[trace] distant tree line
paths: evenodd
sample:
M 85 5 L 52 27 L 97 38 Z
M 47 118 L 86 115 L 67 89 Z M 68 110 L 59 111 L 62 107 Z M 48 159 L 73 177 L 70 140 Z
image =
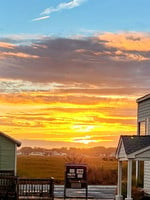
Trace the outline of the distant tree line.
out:
M 60 148 L 55 148 L 49 149 L 38 147 L 23 147 L 20 149 L 18 151 L 25 155 L 28 155 L 32 153 L 33 152 L 41 152 L 45 154 L 45 155 L 49 153 L 50 152 L 55 152 L 53 151 L 60 153 L 66 153 L 68 155 L 80 155 L 87 156 L 100 157 L 105 159 L 106 160 L 111 157 L 114 157 L 116 149 L 116 148 L 111 147 L 107 148 L 102 146 L 97 146 L 99 147 L 85 148 L 72 148 L 74 147 L 68 148 L 64 147 Z

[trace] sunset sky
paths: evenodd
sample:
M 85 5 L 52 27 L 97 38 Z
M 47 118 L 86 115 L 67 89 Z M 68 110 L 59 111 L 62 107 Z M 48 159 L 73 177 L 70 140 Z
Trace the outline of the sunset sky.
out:
M 0 118 L 0 131 L 1 131 L 22 142 L 22 146 L 41 146 L 47 148 L 64 146 L 69 147 L 116 146 L 120 135 L 136 134 L 136 118 L 137 110 L 136 99 L 150 92 L 150 0 L 144 0 L 41 0 L 0 0 Z

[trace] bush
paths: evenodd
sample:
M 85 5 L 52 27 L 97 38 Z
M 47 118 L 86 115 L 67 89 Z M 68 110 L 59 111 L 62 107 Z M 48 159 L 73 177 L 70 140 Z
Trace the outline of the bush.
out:
M 144 191 L 140 188 L 134 187 L 132 189 L 132 196 L 134 200 L 143 200 L 144 195 Z
M 108 185 L 116 185 L 117 181 L 117 171 L 112 169 L 108 169 L 110 170 L 103 168 L 105 167 L 92 167 L 94 166 L 88 168 L 88 180 L 89 184 L 93 184 Z
M 133 186 L 132 189 L 132 198 L 135 200 L 145 200 L 143 199 L 144 197 L 144 191 L 140 188 Z M 126 198 L 127 194 L 127 182 L 123 182 L 122 187 L 122 193 L 124 200 Z

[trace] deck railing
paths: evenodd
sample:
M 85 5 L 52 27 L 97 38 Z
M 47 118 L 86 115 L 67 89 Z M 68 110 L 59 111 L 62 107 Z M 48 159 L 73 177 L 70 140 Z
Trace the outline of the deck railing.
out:
M 53 200 L 54 198 L 54 180 L 53 178 L 45 179 L 22 179 L 15 176 L 8 176 L 0 175 L 0 200 L 9 200 L 28 199 L 40 199 Z
M 18 187 L 19 195 L 18 193 L 19 199 L 25 199 L 31 197 L 36 197 L 36 199 L 54 199 L 54 179 L 52 178 L 48 179 L 18 179 Z

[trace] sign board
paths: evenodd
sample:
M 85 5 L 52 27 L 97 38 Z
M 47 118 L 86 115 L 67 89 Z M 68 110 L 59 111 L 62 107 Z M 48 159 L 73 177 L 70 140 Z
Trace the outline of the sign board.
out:
M 66 164 L 65 179 L 65 185 L 64 190 L 66 190 L 66 188 L 76 189 L 80 189 L 85 188 L 86 190 L 86 196 L 87 194 L 87 165 L 83 164 Z M 64 197 L 66 193 L 67 192 L 64 192 Z

